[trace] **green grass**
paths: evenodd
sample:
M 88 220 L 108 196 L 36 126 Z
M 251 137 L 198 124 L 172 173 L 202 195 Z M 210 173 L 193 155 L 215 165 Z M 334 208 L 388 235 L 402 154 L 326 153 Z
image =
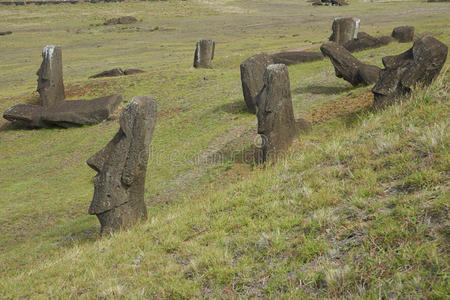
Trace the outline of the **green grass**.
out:
M 448 294 L 448 137 L 448 72 L 427 91 L 418 91 L 412 100 L 379 113 L 360 112 L 344 118 L 315 125 L 313 131 L 298 138 L 285 160 L 264 167 L 232 161 L 230 154 L 244 155 L 256 133 L 256 117 L 245 112 L 240 84 L 239 63 L 258 51 L 273 52 L 325 41 L 330 34 L 332 17 L 339 15 L 356 15 L 362 19 L 361 29 L 375 35 L 389 34 L 394 26 L 408 24 L 416 26 L 417 34 L 431 33 L 446 44 L 450 42 L 446 4 L 417 2 L 372 4 L 355 2 L 344 8 L 315 8 L 305 1 L 169 1 L 51 6 L 1 7 L 0 28 L 14 31 L 12 35 L 1 37 L 0 112 L 17 103 L 32 103 L 37 100 L 35 74 L 40 62 L 40 50 L 47 44 L 62 45 L 65 83 L 71 99 L 87 99 L 111 93 L 121 93 L 128 102 L 134 95 L 152 95 L 157 98 L 159 117 L 153 140 L 146 187 L 149 220 L 129 231 L 100 240 L 97 218 L 86 214 L 92 197 L 94 172 L 85 164 L 86 159 L 105 145 L 119 128 L 116 120 L 93 126 L 68 129 L 22 130 L 0 121 L 0 296 L 4 298 L 47 297 L 207 298 L 259 297 L 314 298 L 362 297 L 445 298 Z M 336 77 L 328 60 L 289 67 L 295 115 L 310 118 L 315 108 L 361 94 L 367 88 L 354 88 Z M 195 41 L 203 36 L 216 39 L 217 49 L 213 70 L 196 70 L 191 67 Z M 360 52 L 355 55 L 366 62 L 380 65 L 381 57 L 406 50 L 412 45 L 394 43 L 386 47 Z M 145 69 L 147 73 L 119 78 L 91 80 L 87 76 L 114 67 Z M 99 26 L 105 19 L 120 15 L 132 15 L 143 21 L 131 26 Z M 194 163 L 222 153 L 226 159 L 217 163 Z

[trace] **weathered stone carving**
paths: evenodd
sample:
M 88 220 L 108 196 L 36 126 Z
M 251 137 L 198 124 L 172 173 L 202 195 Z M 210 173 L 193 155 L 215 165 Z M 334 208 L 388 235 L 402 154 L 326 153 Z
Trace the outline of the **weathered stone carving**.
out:
M 412 42 L 414 38 L 414 36 L 415 28 L 412 26 L 401 26 L 393 29 L 392 36 L 393 38 L 397 40 L 401 43 Z
M 272 59 L 275 64 L 284 64 L 287 66 L 296 64 L 309 62 L 316 61 L 324 59 L 324 56 L 319 52 L 294 51 L 290 51 L 286 52 L 283 52 L 270 55 Z
M 40 106 L 49 106 L 65 99 L 65 96 L 63 80 L 62 57 L 62 51 L 60 46 L 49 45 L 44 47 L 42 53 L 43 61 L 37 73 L 38 77 L 38 85 L 37 90 L 40 95 Z
M 193 66 L 196 68 L 212 68 L 212 61 L 214 57 L 215 46 L 215 42 L 213 40 L 209 39 L 202 39 L 197 42 L 196 47 L 194 58 L 194 62 Z
M 112 95 L 91 100 L 82 100 L 60 101 L 50 106 L 44 107 L 39 105 L 21 104 L 14 105 L 6 110 L 3 116 L 6 119 L 16 124 L 28 127 L 48 127 L 57 126 L 65 128 L 75 126 L 97 124 L 108 118 L 113 111 L 117 108 L 122 101 L 122 95 Z
M 94 179 L 94 195 L 89 210 L 89 214 L 97 216 L 100 222 L 102 234 L 108 233 L 132 226 L 136 221 L 147 219 L 147 212 L 144 197 L 146 173 L 150 145 L 157 116 L 157 103 L 150 97 L 141 97 L 134 97 L 129 105 L 125 108 L 120 117 L 120 129 L 114 137 L 104 148 L 88 159 L 87 164 L 98 173 Z
M 144 73 L 145 71 L 138 69 L 127 69 L 123 70 L 120 68 L 116 68 L 108 70 L 107 70 L 88 77 L 91 78 L 111 77 L 130 75 L 141 73 Z
M 261 147 L 262 151 L 262 162 L 281 156 L 283 151 L 289 147 L 297 134 L 296 123 L 294 116 L 290 88 L 290 82 L 288 70 L 286 66 L 282 64 L 274 64 L 268 66 L 264 74 L 264 87 L 259 95 L 257 104 L 258 108 L 257 116 L 258 122 L 258 133 L 262 136 L 263 142 Z
M 343 44 L 347 42 L 352 40 L 357 39 L 358 32 L 360 23 L 360 19 L 356 18 L 335 18 L 332 27 L 333 32 L 329 39 L 331 41 L 335 42 L 339 44 Z
M 394 103 L 399 100 L 402 96 L 409 95 L 413 87 L 417 85 L 426 86 L 431 84 L 433 80 L 437 77 L 444 65 L 448 54 L 448 47 L 438 40 L 430 36 L 426 36 L 415 41 L 412 48 L 396 56 L 388 56 L 383 58 L 383 63 L 385 68 L 379 80 L 373 88 L 374 98 L 374 108 L 381 108 Z
M 380 75 L 381 69 L 375 66 L 362 63 L 350 54 L 350 52 L 343 47 L 333 42 L 327 42 L 321 46 L 321 50 L 324 56 L 329 57 L 335 68 L 335 73 L 338 78 L 342 78 L 350 83 L 354 86 L 361 84 L 368 85 L 376 82 Z
M 349 41 L 343 44 L 344 48 L 351 52 L 361 51 L 362 50 L 384 46 L 392 42 L 393 38 L 388 36 L 376 37 L 374 37 L 364 32 L 358 32 L 357 39 Z
M 249 112 L 256 113 L 256 99 L 258 95 L 261 91 L 264 85 L 264 73 L 267 67 L 271 64 L 273 64 L 271 57 L 265 53 L 260 53 L 250 57 L 243 62 L 240 66 L 241 77 L 243 93 L 246 104 Z

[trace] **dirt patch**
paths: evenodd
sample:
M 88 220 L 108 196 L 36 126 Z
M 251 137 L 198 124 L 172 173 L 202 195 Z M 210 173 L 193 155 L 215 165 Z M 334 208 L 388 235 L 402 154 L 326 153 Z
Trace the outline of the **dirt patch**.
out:
M 309 113 L 304 117 L 309 121 L 313 123 L 322 123 L 332 119 L 342 118 L 352 113 L 365 109 L 373 104 L 373 93 L 369 90 L 368 90 L 363 92 L 363 93 L 356 97 L 340 99 L 313 107 Z

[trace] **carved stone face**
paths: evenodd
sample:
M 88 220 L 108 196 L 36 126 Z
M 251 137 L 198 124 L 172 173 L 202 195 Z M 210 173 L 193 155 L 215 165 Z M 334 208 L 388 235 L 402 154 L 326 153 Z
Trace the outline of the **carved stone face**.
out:
M 39 69 L 36 74 L 38 75 L 37 86 L 37 90 L 40 95 L 40 102 L 42 106 L 49 106 L 65 99 L 64 85 L 63 82 L 62 59 L 62 52 L 60 46 L 45 46 L 42 53 L 43 60 Z
M 87 164 L 97 172 L 94 181 L 94 195 L 88 213 L 97 215 L 102 226 L 102 232 L 116 230 L 134 223 L 139 219 L 146 218 L 147 214 L 144 200 L 145 182 L 146 172 L 149 153 L 149 149 L 156 120 L 156 103 L 151 97 L 135 97 L 120 115 L 120 129 L 114 137 L 104 148 L 88 159 Z

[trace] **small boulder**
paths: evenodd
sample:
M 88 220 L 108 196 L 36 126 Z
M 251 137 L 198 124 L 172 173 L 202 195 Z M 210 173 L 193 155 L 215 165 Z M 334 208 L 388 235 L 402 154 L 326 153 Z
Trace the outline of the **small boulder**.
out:
M 361 51 L 367 49 L 380 47 L 389 44 L 393 39 L 390 37 L 379 37 L 381 38 L 374 37 L 364 32 L 358 32 L 357 39 L 348 41 L 342 45 L 344 48 L 351 52 Z
M 437 77 L 444 65 L 448 54 L 448 46 L 431 36 L 425 36 L 415 41 L 412 48 L 401 54 L 394 56 L 383 57 L 383 63 L 385 68 L 379 80 L 373 88 L 374 98 L 374 108 L 382 108 L 398 101 L 401 97 L 409 95 L 413 87 L 417 85 L 422 86 L 428 86 Z
M 261 91 L 264 85 L 264 81 L 263 79 L 266 68 L 271 64 L 273 64 L 273 61 L 271 57 L 265 53 L 261 53 L 254 55 L 247 59 L 240 65 L 241 79 L 244 98 L 246 104 L 249 112 L 255 114 L 257 109 L 256 104 L 258 95 Z
M 415 28 L 412 26 L 401 26 L 393 29 L 392 36 L 393 38 L 397 40 L 401 43 L 412 42 L 414 38 L 414 34 Z
M 324 56 L 319 52 L 312 52 L 294 51 L 290 51 L 288 52 L 284 52 L 273 54 L 271 56 L 273 63 L 278 64 L 284 64 L 288 66 L 301 63 L 310 62 L 316 61 L 324 59 Z
M 138 21 L 135 17 L 129 16 L 125 16 L 117 18 L 112 18 L 104 22 L 104 25 L 109 25 L 126 24 L 130 24 L 135 23 Z
M 367 85 L 377 82 L 380 75 L 381 69 L 376 66 L 365 64 L 360 61 L 350 54 L 351 53 L 343 47 L 334 42 L 327 42 L 321 46 L 321 50 L 324 56 L 329 57 L 335 69 L 335 73 L 338 78 L 342 78 L 351 83 L 354 87 L 360 84 Z

